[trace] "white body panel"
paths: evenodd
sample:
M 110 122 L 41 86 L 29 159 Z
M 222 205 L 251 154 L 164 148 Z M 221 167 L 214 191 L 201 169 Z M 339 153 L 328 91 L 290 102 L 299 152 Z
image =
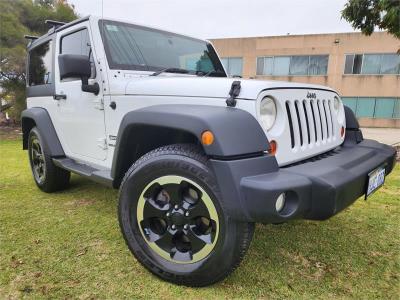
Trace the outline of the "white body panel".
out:
M 286 102 L 302 101 L 306 99 L 307 92 L 312 91 L 317 95 L 317 99 L 327 99 L 332 106 L 336 93 L 322 86 L 274 81 L 245 80 L 234 78 L 217 78 L 165 73 L 155 77 L 149 75 L 153 72 L 120 70 L 110 69 L 106 59 L 98 24 L 98 19 L 91 16 L 89 20 L 75 25 L 57 33 L 56 57 L 59 52 L 59 40 L 61 36 L 86 26 L 89 30 L 93 52 L 96 64 L 96 78 L 90 81 L 100 84 L 100 94 L 96 96 L 90 93 L 81 92 L 81 80 L 60 81 L 57 58 L 55 58 L 55 86 L 57 94 L 65 94 L 68 99 L 56 101 L 51 97 L 43 97 L 27 98 L 28 107 L 43 107 L 48 111 L 66 155 L 78 161 L 103 169 L 110 169 L 112 164 L 115 141 L 122 118 L 128 112 L 148 106 L 163 104 L 181 104 L 226 106 L 225 100 L 228 96 L 232 81 L 241 80 L 241 89 L 236 108 L 245 110 L 258 119 L 260 101 L 267 96 L 274 98 L 277 105 L 277 118 L 272 130 L 265 132 L 269 140 L 274 140 L 278 143 L 277 160 L 281 166 L 305 159 L 330 150 L 341 144 L 345 138 L 340 136 L 340 128 L 346 124 L 343 117 L 340 121 L 333 112 L 327 115 L 330 119 L 321 128 L 321 123 L 308 124 L 303 111 L 299 114 L 300 122 L 293 121 L 291 133 L 286 106 Z M 300 125 L 308 143 L 299 142 Z M 113 111 L 109 106 L 112 100 L 118 107 Z M 325 132 L 325 139 L 321 138 L 324 130 L 330 130 L 330 137 Z M 306 102 L 305 109 L 310 117 L 310 107 Z M 292 137 L 295 142 L 292 146 Z
M 115 144 L 115 140 L 109 138 L 111 136 L 117 136 L 119 127 L 122 119 L 127 112 L 149 106 L 164 104 L 177 104 L 200 105 L 226 106 L 225 100 L 216 98 L 201 98 L 201 104 L 198 98 L 165 96 L 151 96 L 139 95 L 135 96 L 129 95 L 121 96 L 114 96 L 106 99 L 105 108 L 107 124 L 106 128 L 108 136 L 108 142 L 111 144 Z M 255 113 L 255 101 L 239 100 L 236 108 L 245 110 L 254 115 Z M 111 166 L 114 147 L 109 147 L 108 166 Z M 117 110 L 112 110 L 109 106 L 110 101 L 115 101 L 117 104 Z
M 105 128 L 104 111 L 102 105 L 102 80 L 101 72 L 96 69 L 96 78 L 89 80 L 89 83 L 97 82 L 100 86 L 101 92 L 97 95 L 90 93 L 83 92 L 81 88 L 82 84 L 81 79 L 76 79 L 60 80 L 58 61 L 59 60 L 55 59 L 55 84 L 56 94 L 64 94 L 68 98 L 57 101 L 57 109 L 53 120 L 58 136 L 62 136 L 63 143 L 67 145 L 70 152 L 68 155 L 73 158 L 87 160 L 87 159 L 98 160 L 105 160 L 107 153 L 105 145 Z M 83 22 L 62 31 L 56 38 L 56 53 L 60 53 L 60 41 L 62 37 L 69 34 L 85 28 L 89 29 L 89 37 L 93 36 L 89 22 Z M 96 47 L 92 47 L 94 57 L 96 60 L 97 54 Z M 91 37 L 91 45 L 94 41 Z

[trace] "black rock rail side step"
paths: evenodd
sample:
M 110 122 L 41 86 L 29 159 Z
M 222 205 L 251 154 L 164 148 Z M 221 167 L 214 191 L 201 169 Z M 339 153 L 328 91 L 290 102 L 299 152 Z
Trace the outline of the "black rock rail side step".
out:
M 97 169 L 87 165 L 79 163 L 72 159 L 68 158 L 53 158 L 54 164 L 59 167 L 80 175 L 88 178 L 94 181 L 106 186 L 111 187 L 113 186 L 113 180 L 110 175 L 111 174 L 110 170 L 103 170 Z

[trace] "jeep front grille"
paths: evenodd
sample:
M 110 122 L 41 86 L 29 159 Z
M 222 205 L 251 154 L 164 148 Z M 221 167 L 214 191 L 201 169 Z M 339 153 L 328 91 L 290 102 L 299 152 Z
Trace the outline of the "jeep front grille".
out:
M 300 148 L 309 145 L 316 145 L 330 143 L 335 137 L 335 133 L 339 131 L 335 127 L 336 122 L 333 121 L 335 117 L 333 107 L 333 100 L 329 99 L 315 99 L 311 100 L 306 99 L 302 100 L 286 101 L 286 109 L 290 130 L 291 148 Z
M 269 141 L 274 140 L 277 145 L 277 150 L 275 154 L 279 166 L 284 166 L 305 160 L 327 152 L 339 146 L 344 140 L 344 136 L 341 136 L 340 131 L 341 127 L 345 125 L 345 119 L 339 117 L 334 108 L 334 100 L 337 95 L 335 92 L 321 89 L 315 89 L 309 88 L 286 88 L 270 90 L 260 94 L 260 100 L 267 96 L 276 99 L 277 117 L 275 124 L 272 129 L 265 132 Z

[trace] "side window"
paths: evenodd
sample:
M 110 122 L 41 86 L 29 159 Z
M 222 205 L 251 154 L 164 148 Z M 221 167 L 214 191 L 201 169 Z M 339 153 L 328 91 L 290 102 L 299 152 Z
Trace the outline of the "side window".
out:
M 29 52 L 29 71 L 28 82 L 29 86 L 33 86 L 51 84 L 52 82 L 52 43 L 53 42 L 49 41 L 45 43 L 36 47 Z
M 88 30 L 85 28 L 62 37 L 60 43 L 60 54 L 66 54 L 83 55 L 88 56 L 91 62 L 92 69 L 91 78 L 95 78 L 96 72 L 93 55 L 91 48 L 90 40 Z

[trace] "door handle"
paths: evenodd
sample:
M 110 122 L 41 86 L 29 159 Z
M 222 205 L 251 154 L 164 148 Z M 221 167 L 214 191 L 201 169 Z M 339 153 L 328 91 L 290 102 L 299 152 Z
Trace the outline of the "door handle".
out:
M 112 101 L 109 105 L 111 109 L 115 110 L 116 108 L 116 102 Z
M 54 101 L 55 100 L 67 99 L 67 96 L 64 94 L 55 94 L 53 97 Z

